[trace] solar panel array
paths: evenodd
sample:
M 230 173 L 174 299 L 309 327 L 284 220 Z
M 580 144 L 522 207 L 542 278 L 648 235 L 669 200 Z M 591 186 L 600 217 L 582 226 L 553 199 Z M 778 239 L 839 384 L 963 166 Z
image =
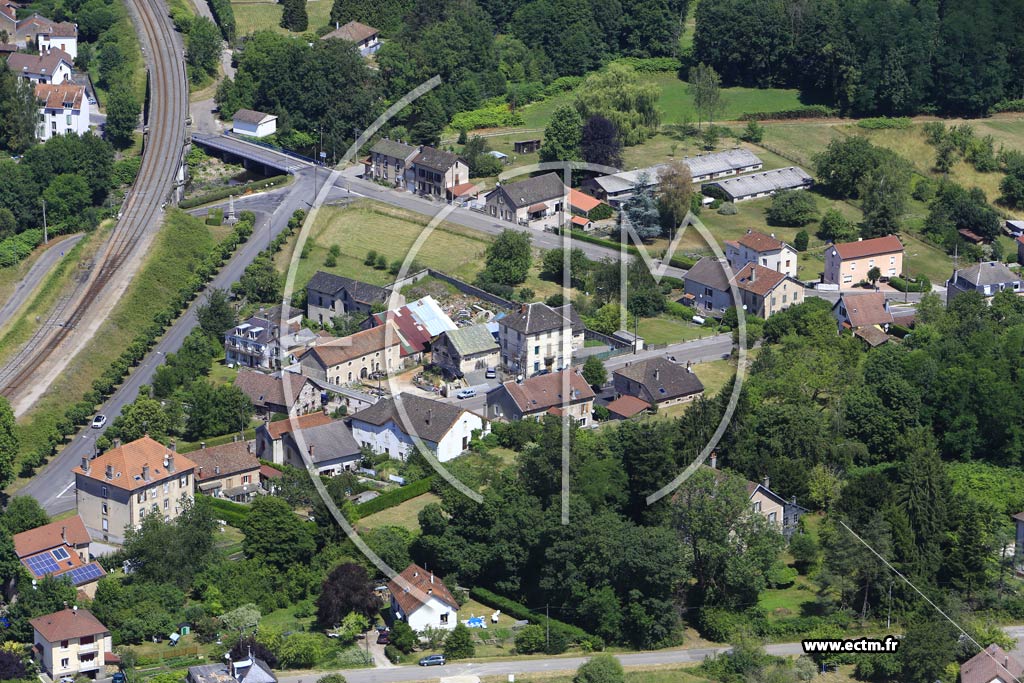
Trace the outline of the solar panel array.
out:
M 58 561 L 65 560 L 69 558 L 68 552 L 63 548 L 56 548 L 51 551 L 54 557 Z
M 96 562 L 70 570 L 67 574 L 75 585 L 79 585 L 102 577 L 104 573 L 102 569 Z
M 56 572 L 60 569 L 56 561 L 47 553 L 42 554 L 26 558 L 23 562 L 36 577 L 43 577 L 50 573 Z

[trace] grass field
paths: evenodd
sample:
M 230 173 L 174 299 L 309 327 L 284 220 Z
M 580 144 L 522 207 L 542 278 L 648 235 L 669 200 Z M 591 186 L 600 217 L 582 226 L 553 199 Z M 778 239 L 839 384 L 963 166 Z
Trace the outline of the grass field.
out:
M 639 336 L 643 338 L 648 345 L 663 345 L 696 339 L 713 334 L 710 329 L 676 319 L 664 317 L 656 318 L 642 318 L 638 325 Z
M 281 4 L 271 1 L 248 0 L 244 2 L 231 2 L 236 21 L 237 36 L 243 36 L 261 30 L 269 30 L 284 34 L 299 35 L 282 28 L 280 24 L 283 8 Z M 330 24 L 330 15 L 332 4 L 331 0 L 308 0 L 306 6 L 309 20 L 308 31 L 312 32 Z
M 722 108 L 715 117 L 715 121 L 733 121 L 739 119 L 742 114 L 757 111 L 775 111 L 802 107 L 798 90 L 780 89 L 759 89 L 735 87 L 721 89 Z M 692 93 L 687 83 L 681 80 L 673 73 L 651 74 L 647 80 L 655 83 L 662 90 L 657 106 L 662 112 L 662 125 L 697 121 L 697 114 L 694 107 Z
M 154 244 L 144 265 L 91 341 L 74 359 L 27 416 L 19 421 L 18 430 L 20 441 L 26 451 L 40 440 L 40 435 L 48 433 L 67 405 L 69 398 L 77 400 L 90 388 L 92 383 L 122 351 L 139 330 L 152 321 L 155 313 L 164 307 L 194 267 L 213 247 L 214 241 L 202 222 L 180 211 L 173 210 L 168 212 L 166 221 Z
M 693 371 L 701 381 L 705 388 L 705 396 L 711 398 L 717 394 L 735 374 L 736 362 L 730 359 L 721 359 L 697 364 L 693 366 Z
M 418 513 L 430 503 L 440 502 L 440 498 L 432 493 L 426 493 L 395 506 L 373 514 L 359 520 L 357 526 L 360 531 L 372 530 L 382 526 L 398 526 L 418 534 L 420 530 L 418 520 Z

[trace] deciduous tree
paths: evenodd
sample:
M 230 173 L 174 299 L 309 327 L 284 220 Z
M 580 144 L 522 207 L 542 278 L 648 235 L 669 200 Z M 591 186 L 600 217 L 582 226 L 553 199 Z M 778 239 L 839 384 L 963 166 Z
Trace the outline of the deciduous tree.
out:
M 290 506 L 282 499 L 271 496 L 259 496 L 254 502 L 241 528 L 244 534 L 243 549 L 248 557 L 255 558 L 280 571 L 286 570 L 293 565 L 308 561 L 315 549 L 315 544 L 309 525 L 297 516 Z
M 373 588 L 365 569 L 361 565 L 353 563 L 343 563 L 334 568 L 324 582 L 317 602 L 317 621 L 324 628 L 332 628 L 340 623 L 347 614 L 354 613 L 370 618 L 376 615 L 378 608 L 378 602 L 373 592 Z

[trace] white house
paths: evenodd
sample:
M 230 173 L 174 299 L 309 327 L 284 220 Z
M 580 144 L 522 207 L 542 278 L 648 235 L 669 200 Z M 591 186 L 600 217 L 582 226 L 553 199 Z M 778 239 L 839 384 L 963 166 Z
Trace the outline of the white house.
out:
M 458 623 L 458 604 L 442 580 L 416 564 L 412 564 L 388 583 L 392 613 L 398 619 L 404 620 L 415 631 L 421 631 L 429 627 L 453 630 Z
M 759 231 L 749 230 L 738 240 L 726 242 L 726 258 L 733 271 L 738 271 L 747 264 L 752 263 L 774 270 L 787 276 L 796 278 L 798 269 L 798 254 L 795 248 L 776 238 L 774 234 L 768 235 Z
M 277 116 L 262 112 L 246 109 L 238 109 L 233 116 L 232 132 L 250 137 L 261 138 L 272 135 L 276 132 Z
M 73 64 L 73 58 L 67 53 L 58 49 L 51 49 L 43 53 L 37 55 L 21 53 L 10 54 L 7 59 L 9 69 L 19 77 L 34 83 L 48 83 L 61 84 L 71 79 Z
M 481 416 L 450 404 L 409 394 L 400 394 L 396 397 L 383 400 L 351 416 L 349 423 L 356 443 L 377 453 L 387 453 L 390 457 L 404 460 L 412 449 L 417 448 L 416 438 L 442 462 L 449 461 L 467 450 L 474 431 L 485 431 L 486 423 Z
M 35 38 L 38 50 L 42 54 L 54 49 L 58 49 L 68 54 L 73 60 L 77 58 L 77 50 L 78 34 L 77 25 L 69 22 L 49 22 L 48 25 L 40 26 L 35 32 Z
M 39 117 L 35 136 L 41 141 L 45 141 L 54 136 L 68 134 L 81 135 L 89 131 L 90 106 L 84 86 L 67 83 L 57 85 L 46 83 L 38 83 L 35 87 L 35 94 L 39 104 Z

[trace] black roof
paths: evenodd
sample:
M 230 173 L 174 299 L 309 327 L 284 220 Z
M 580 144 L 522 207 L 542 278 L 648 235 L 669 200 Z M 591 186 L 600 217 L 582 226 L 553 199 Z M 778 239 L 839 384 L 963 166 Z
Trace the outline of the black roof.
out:
M 458 155 L 453 153 L 427 146 L 423 146 L 420 152 L 413 160 L 413 164 L 440 171 L 446 171 L 454 165 L 459 159 Z
M 525 335 L 529 335 L 552 330 L 559 329 L 564 325 L 566 317 L 569 319 L 573 332 L 577 333 L 583 330 L 583 324 L 578 314 L 570 304 L 554 308 L 548 306 L 544 303 L 532 303 L 524 305 L 521 309 L 502 318 L 499 323 Z
M 562 177 L 557 173 L 551 172 L 521 181 L 500 186 L 493 192 L 503 192 L 506 196 L 510 205 L 515 208 L 527 207 L 534 204 L 562 197 L 568 195 L 568 190 L 565 186 Z
M 700 393 L 704 390 L 704 386 L 694 373 L 662 357 L 657 357 L 631 363 L 627 366 L 614 371 L 614 374 L 630 379 L 645 387 L 650 394 L 659 402 Z
M 307 289 L 337 295 L 340 291 L 345 290 L 353 300 L 364 303 L 373 303 L 386 300 L 389 295 L 389 291 L 379 286 L 321 271 L 317 271 L 307 285 Z
M 394 421 L 406 434 L 418 436 L 422 440 L 437 443 L 443 438 L 457 421 L 464 411 L 456 406 L 431 399 L 408 394 L 400 394 L 395 397 L 382 400 L 371 406 L 352 415 L 350 420 L 363 422 L 379 426 L 383 425 L 389 421 Z M 397 403 L 401 403 L 408 418 L 407 422 L 399 413 Z

